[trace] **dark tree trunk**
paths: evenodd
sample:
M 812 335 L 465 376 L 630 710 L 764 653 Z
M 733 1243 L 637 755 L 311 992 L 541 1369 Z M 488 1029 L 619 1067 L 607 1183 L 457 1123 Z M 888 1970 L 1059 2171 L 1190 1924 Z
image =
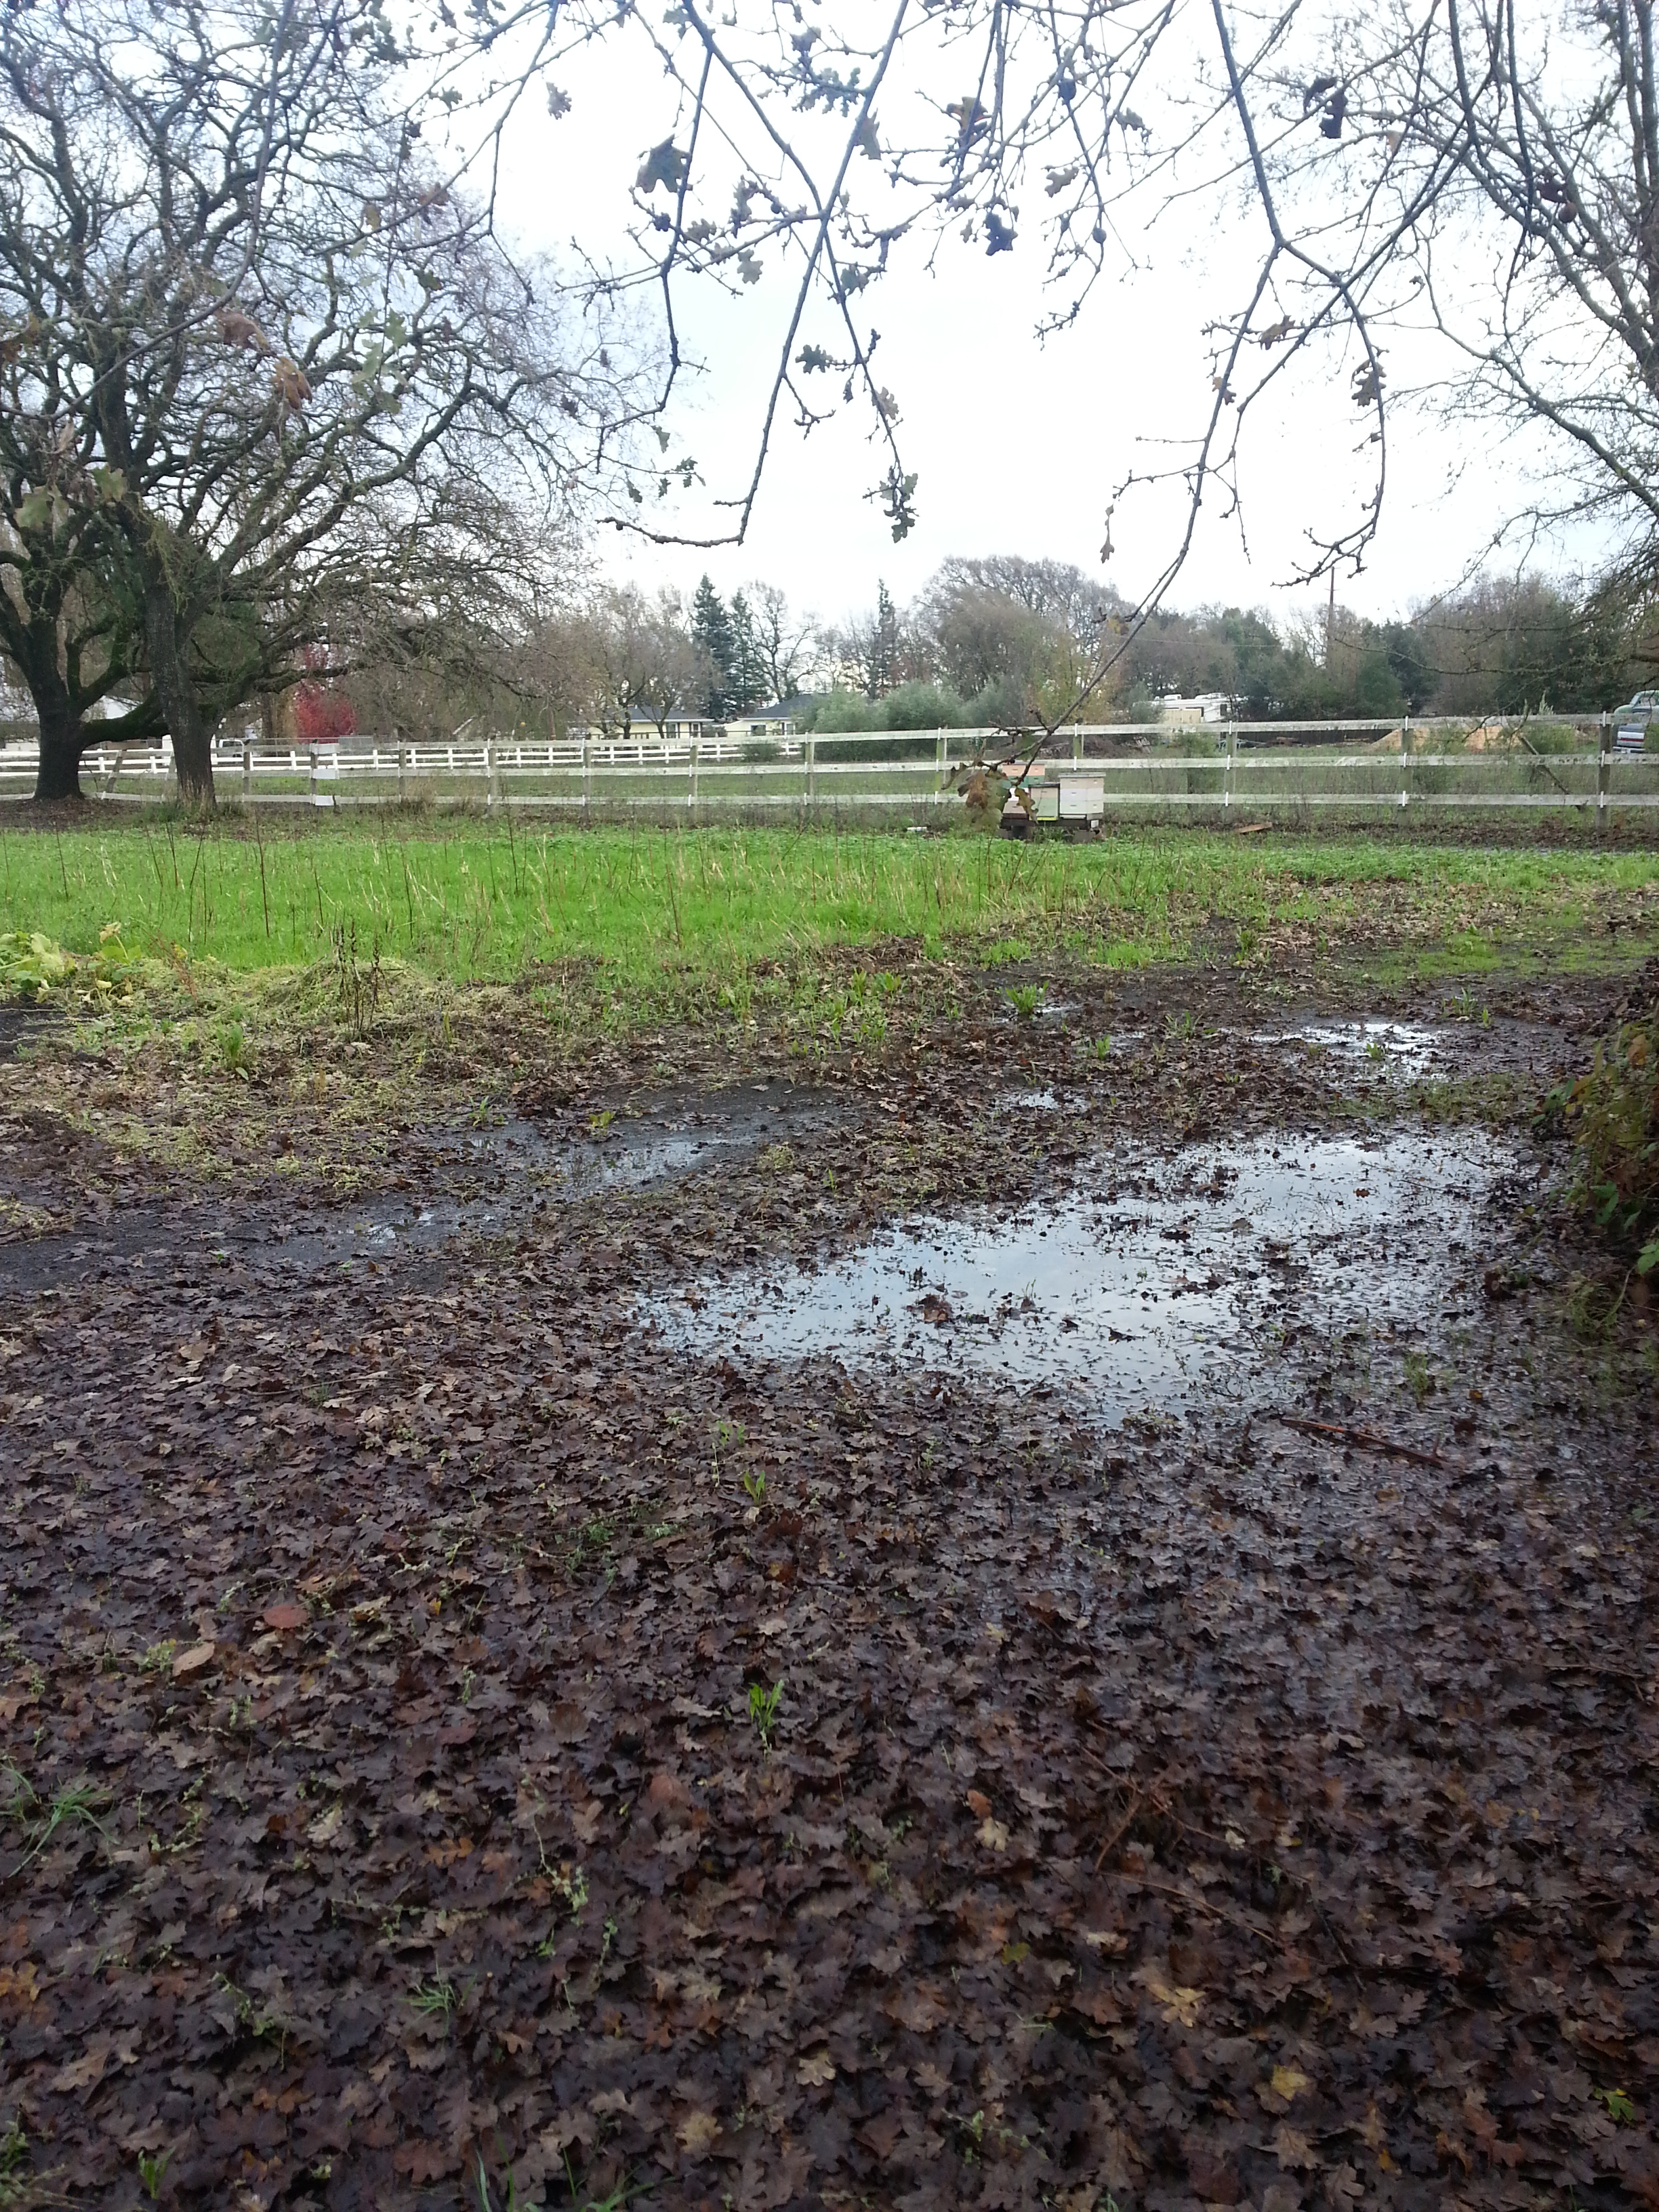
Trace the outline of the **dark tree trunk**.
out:
M 34 703 L 40 730 L 39 762 L 34 797 L 38 802 L 60 802 L 81 798 L 78 774 L 81 754 L 88 740 L 62 664 L 57 599 L 24 610 L 7 596 L 0 622 L 0 641 L 17 665 Z
M 66 689 L 58 684 L 35 690 L 35 700 L 40 725 L 39 763 L 34 797 L 40 803 L 81 799 L 79 776 L 80 758 L 88 741 L 84 726 L 71 707 Z
M 212 807 L 216 798 L 211 761 L 211 732 L 191 682 L 172 589 L 158 564 L 145 582 L 145 629 L 152 688 L 165 725 L 172 738 L 180 798 L 195 806 Z

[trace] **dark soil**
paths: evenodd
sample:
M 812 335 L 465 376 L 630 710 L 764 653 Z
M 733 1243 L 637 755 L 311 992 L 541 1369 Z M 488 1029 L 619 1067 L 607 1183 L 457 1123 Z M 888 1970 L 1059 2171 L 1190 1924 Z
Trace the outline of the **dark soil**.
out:
M 703 1271 L 845 1245 L 899 1207 L 942 1211 L 1087 1177 L 1114 1141 L 1390 1126 L 1428 1113 L 1514 1117 L 1573 1061 L 1626 984 L 1490 988 L 1486 1022 L 1405 997 L 1387 1010 L 1442 1025 L 1431 1076 L 1263 1035 L 1334 1006 L 1262 1006 L 1202 975 L 1098 991 L 1070 1017 L 1018 1022 L 988 986 L 960 1023 L 812 1065 L 687 1040 L 665 1078 L 660 1042 L 520 1083 L 513 1118 L 405 1150 L 399 1191 L 149 1191 L 77 1173 L 64 1133 L 10 1127 L 7 1188 L 70 1229 L 0 1249 L 0 1476 L 7 1509 L 0 1698 L 11 1810 L 0 1833 L 0 2203 L 500 2207 L 518 2204 L 1100 2208 L 1659 2205 L 1659 1645 L 1650 1348 L 1632 1287 L 1609 1333 L 1588 1346 L 1568 1329 L 1571 1285 L 1593 1262 L 1531 1182 L 1491 1212 L 1484 1243 L 1407 1337 L 1337 1328 L 1315 1290 L 1287 1279 L 1271 1346 L 1284 1421 L 1212 1408 L 1108 1428 L 1063 1396 L 939 1374 L 690 1357 L 636 1325 L 635 1298 Z M 420 1204 L 438 1225 L 369 1253 L 343 1218 Z M 704 1145 L 653 1176 L 627 1167 L 700 1127 Z M 1443 1255 L 1406 1243 L 1388 1264 L 1437 1284 Z M 1054 1112 L 1009 1103 L 1047 1085 Z

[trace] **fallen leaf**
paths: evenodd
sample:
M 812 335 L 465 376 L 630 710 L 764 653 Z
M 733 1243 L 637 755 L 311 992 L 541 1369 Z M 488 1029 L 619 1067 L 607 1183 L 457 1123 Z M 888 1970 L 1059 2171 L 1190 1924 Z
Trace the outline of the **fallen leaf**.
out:
M 1144 1981 L 1147 1991 L 1161 2007 L 1165 2021 L 1188 2029 L 1195 2025 L 1203 1994 L 1200 1988 L 1168 1985 L 1155 1976 L 1148 1975 Z
M 343 1808 L 337 1803 L 312 1822 L 306 1831 L 307 1839 L 313 1846 L 323 1847 L 331 1842 L 341 1828 L 343 1822 Z
M 1280 2167 L 1288 2170 L 1316 2170 L 1322 2162 L 1313 2150 L 1307 2136 L 1281 2122 L 1273 2136 L 1273 2148 Z
M 710 2149 L 721 2131 L 720 2124 L 712 2113 L 694 2109 L 677 2130 L 677 2138 L 688 2156 L 695 2158 L 702 2156 Z
M 50 2086 L 53 2092 L 63 2094 L 88 2090 L 100 2080 L 106 2069 L 110 2054 L 108 2045 L 90 2048 L 82 2057 L 66 2063 L 52 2080 Z
M 797 2079 L 804 2087 L 812 2087 L 824 2086 L 835 2078 L 837 2069 L 826 2052 L 820 2051 L 811 2054 L 801 2061 L 797 2069 Z
M 287 1632 L 304 1627 L 309 1621 L 309 1613 L 305 1607 L 293 1601 L 280 1601 L 265 1607 L 262 1619 L 268 1628 L 279 1632 Z
M 216 1662 L 217 1645 L 210 1640 L 198 1643 L 177 1654 L 173 1662 L 171 1672 L 174 1681 L 186 1682 L 198 1679 L 211 1669 Z
M 948 2015 L 950 2007 L 939 1990 L 924 1984 L 894 1996 L 884 2008 L 890 2018 L 915 2033 L 927 2033 L 938 2027 Z

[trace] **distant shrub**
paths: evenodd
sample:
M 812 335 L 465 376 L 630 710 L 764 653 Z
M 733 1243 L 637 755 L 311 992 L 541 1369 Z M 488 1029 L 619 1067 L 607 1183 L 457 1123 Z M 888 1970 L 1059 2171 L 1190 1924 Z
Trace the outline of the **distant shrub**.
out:
M 817 699 L 801 716 L 802 726 L 818 733 L 863 732 L 876 726 L 872 703 L 860 694 L 838 687 Z
M 896 731 L 918 731 L 967 726 L 969 716 L 963 702 L 952 690 L 929 683 L 912 682 L 898 686 L 878 704 L 884 727 Z
M 1172 751 L 1187 757 L 1206 757 L 1214 756 L 1218 750 L 1217 740 L 1212 732 L 1202 728 L 1179 729 L 1171 736 L 1170 747 Z
M 751 738 L 743 742 L 740 757 L 746 762 L 775 762 L 781 757 L 781 746 L 773 739 Z
M 1585 742 L 1571 726 L 1557 722 L 1539 721 L 1527 724 L 1522 728 L 1522 742 L 1535 753 L 1552 756 L 1572 753 L 1579 750 Z

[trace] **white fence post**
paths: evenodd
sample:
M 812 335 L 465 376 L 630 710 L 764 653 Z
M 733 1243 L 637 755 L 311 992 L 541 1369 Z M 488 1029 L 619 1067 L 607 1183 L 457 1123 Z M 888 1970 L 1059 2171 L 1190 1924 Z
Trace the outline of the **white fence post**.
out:
M 687 805 L 689 813 L 695 809 L 697 801 L 698 767 L 699 750 L 697 739 L 694 735 L 690 741 Z
M 251 799 L 252 786 L 252 745 L 245 737 L 241 749 L 241 774 L 242 793 L 245 802 Z
M 1224 809 L 1230 809 L 1233 802 L 1237 760 L 1237 725 L 1230 716 L 1228 726 L 1226 765 L 1224 773 L 1223 800 Z
M 1608 710 L 1602 710 L 1598 737 L 1596 797 L 1596 823 L 1598 837 L 1604 832 L 1610 793 L 1610 715 Z
M 816 736 L 809 733 L 805 739 L 806 785 L 806 794 L 809 805 L 816 800 Z

